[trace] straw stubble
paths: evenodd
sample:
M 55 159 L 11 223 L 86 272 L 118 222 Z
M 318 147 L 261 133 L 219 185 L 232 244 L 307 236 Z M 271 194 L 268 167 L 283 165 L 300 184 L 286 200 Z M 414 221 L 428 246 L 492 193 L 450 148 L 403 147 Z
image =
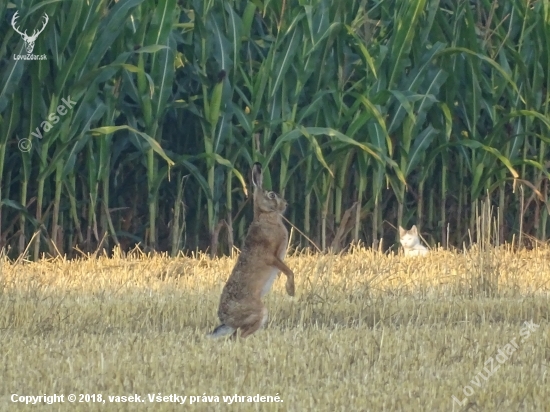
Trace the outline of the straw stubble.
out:
M 174 410 L 175 402 L 150 403 L 147 396 L 187 395 L 186 408 L 206 411 L 227 409 L 222 396 L 280 396 L 282 403 L 233 402 L 234 410 L 359 410 L 462 410 L 452 396 L 477 410 L 545 410 L 550 393 L 548 382 L 549 312 L 550 248 L 514 253 L 504 248 L 462 253 L 433 251 L 425 259 L 388 256 L 358 248 L 342 256 L 296 254 L 285 259 L 296 275 L 296 298 L 289 298 L 284 291 L 284 282 L 279 278 L 265 301 L 270 317 L 266 328 L 243 341 L 209 340 L 204 335 L 217 324 L 216 310 L 221 290 L 235 262 L 235 258 L 208 259 L 202 255 L 195 258 L 146 257 L 142 255 L 74 261 L 53 260 L 34 263 L 2 263 L 3 286 L 0 297 L 0 335 L 1 349 L 0 410 L 27 410 L 23 404 L 10 402 L 10 395 L 75 394 L 101 394 L 108 404 L 108 396 L 140 395 L 146 403 L 116 403 L 117 410 Z M 490 358 L 514 338 L 520 342 L 520 331 L 525 320 L 540 325 L 488 379 L 477 379 Z M 54 405 L 56 410 L 83 410 L 103 408 L 99 403 L 67 403 Z M 219 402 L 203 402 L 203 396 L 219 396 Z M 474 395 L 464 396 L 465 385 L 474 388 Z M 190 396 L 198 398 L 189 405 Z

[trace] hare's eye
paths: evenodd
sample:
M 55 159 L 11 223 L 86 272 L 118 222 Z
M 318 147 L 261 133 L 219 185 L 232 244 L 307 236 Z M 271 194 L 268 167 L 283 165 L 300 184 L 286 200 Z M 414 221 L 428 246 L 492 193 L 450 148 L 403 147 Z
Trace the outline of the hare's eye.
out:
M 274 192 L 270 192 L 269 191 L 268 196 L 270 199 L 275 199 L 276 196 Z

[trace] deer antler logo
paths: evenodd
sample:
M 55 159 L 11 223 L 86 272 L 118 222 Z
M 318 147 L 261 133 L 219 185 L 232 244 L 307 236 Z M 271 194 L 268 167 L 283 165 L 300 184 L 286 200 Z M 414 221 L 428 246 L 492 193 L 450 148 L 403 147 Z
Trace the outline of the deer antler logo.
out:
M 23 41 L 25 42 L 25 46 L 28 54 L 31 54 L 34 48 L 35 42 L 38 36 L 45 28 L 49 20 L 49 19 L 46 13 L 43 14 L 44 22 L 42 27 L 39 31 L 35 29 L 31 36 L 26 35 L 26 29 L 25 32 L 21 32 L 16 26 L 16 22 L 18 15 L 17 11 L 12 18 L 11 24 L 15 31 L 22 36 Z

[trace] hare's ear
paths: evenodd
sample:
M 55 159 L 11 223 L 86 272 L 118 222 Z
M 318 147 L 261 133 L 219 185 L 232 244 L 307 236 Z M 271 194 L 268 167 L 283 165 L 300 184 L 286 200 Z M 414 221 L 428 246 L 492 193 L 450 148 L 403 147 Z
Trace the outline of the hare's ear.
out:
M 262 175 L 262 168 L 260 163 L 256 162 L 253 166 L 252 171 L 252 182 L 255 188 L 262 189 L 263 176 Z
M 399 229 L 400 237 L 402 237 L 406 234 L 406 230 L 403 227 L 399 226 Z
M 411 229 L 410 228 L 410 232 L 414 235 L 417 235 L 418 233 L 416 225 L 413 225 Z

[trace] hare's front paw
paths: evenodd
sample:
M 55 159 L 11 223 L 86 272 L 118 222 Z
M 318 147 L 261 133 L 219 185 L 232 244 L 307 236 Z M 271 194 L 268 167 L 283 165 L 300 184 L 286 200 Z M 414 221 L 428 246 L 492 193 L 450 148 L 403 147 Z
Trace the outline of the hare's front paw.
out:
M 295 288 L 294 279 L 292 278 L 287 278 L 286 286 L 286 290 L 288 294 L 288 295 L 293 296 L 295 295 Z

